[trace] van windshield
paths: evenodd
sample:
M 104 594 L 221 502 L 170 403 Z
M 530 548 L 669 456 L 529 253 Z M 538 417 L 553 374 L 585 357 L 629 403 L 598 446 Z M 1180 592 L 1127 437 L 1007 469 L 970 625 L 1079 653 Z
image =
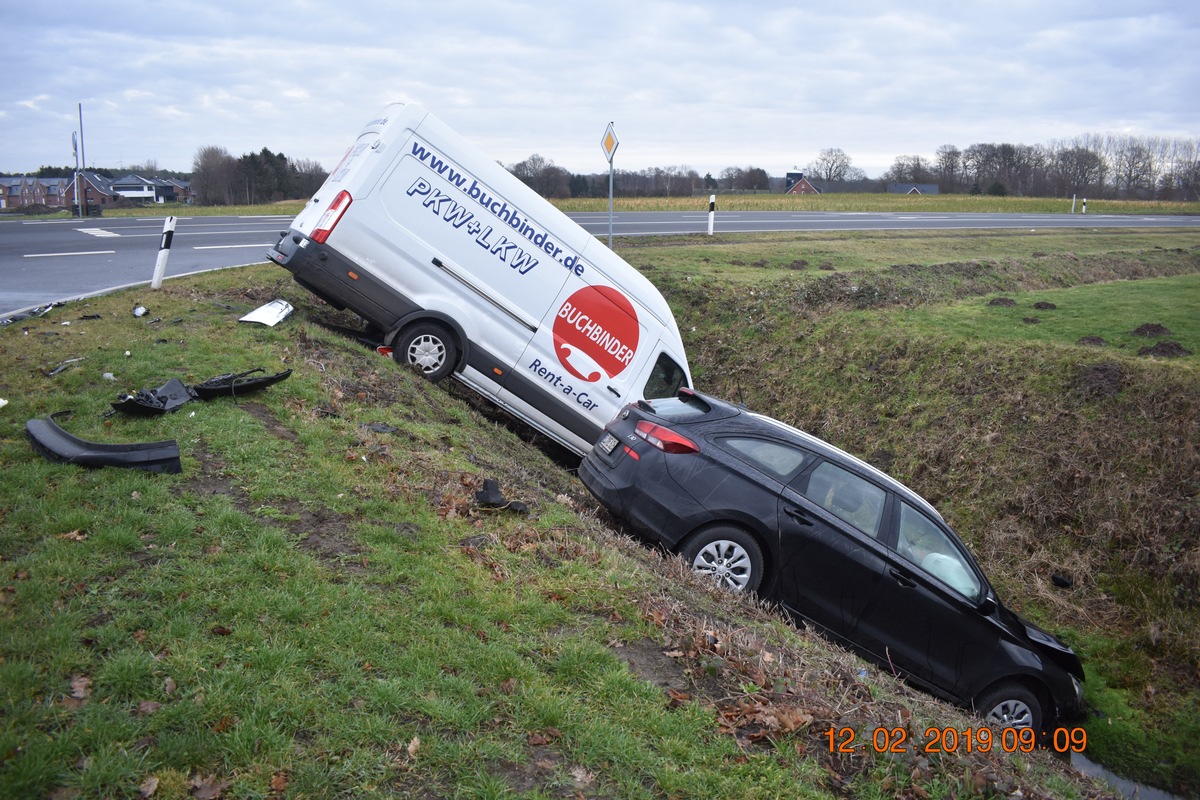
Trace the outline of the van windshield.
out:
M 680 387 L 686 385 L 686 374 L 682 367 L 675 362 L 666 352 L 660 353 L 643 390 L 643 399 L 671 398 L 676 395 Z

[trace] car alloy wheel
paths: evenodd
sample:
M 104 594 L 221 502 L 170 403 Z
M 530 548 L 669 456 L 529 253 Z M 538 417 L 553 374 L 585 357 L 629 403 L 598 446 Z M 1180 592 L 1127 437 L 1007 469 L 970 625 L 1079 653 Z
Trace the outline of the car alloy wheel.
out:
M 747 533 L 736 528 L 718 527 L 700 531 L 687 539 L 680 550 L 685 561 L 698 573 L 714 577 L 722 587 L 735 592 L 756 591 L 762 583 L 763 563 L 762 552 L 756 541 Z
M 1001 727 L 1041 729 L 1041 705 L 1034 693 L 1019 684 L 1010 682 L 1002 684 L 982 695 L 977 705 L 977 709 L 987 722 Z

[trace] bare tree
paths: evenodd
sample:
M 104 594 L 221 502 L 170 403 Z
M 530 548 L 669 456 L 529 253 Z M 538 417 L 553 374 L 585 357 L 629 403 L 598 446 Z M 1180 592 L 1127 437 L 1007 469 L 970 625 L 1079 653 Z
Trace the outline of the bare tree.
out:
M 827 182 L 842 181 L 853 179 L 851 175 L 853 170 L 851 157 L 839 148 L 828 148 L 821 150 L 817 158 L 804 168 L 809 175 Z
M 940 190 L 944 192 L 953 192 L 962 187 L 962 171 L 963 153 L 955 146 L 948 143 L 938 148 L 936 155 L 936 169 Z
M 194 157 L 191 184 L 197 203 L 205 205 L 227 205 L 233 203 L 233 186 L 237 168 L 237 162 L 224 148 L 215 146 L 206 146 L 198 149 Z

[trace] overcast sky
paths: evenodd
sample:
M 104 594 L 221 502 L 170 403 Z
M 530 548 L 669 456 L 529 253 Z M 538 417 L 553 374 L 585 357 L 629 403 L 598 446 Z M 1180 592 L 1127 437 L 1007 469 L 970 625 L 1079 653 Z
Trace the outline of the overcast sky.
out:
M 0 22 L 6 50 L 0 87 L 0 173 L 22 173 L 46 165 L 75 165 L 71 145 L 81 106 L 87 164 L 115 168 L 154 161 L 159 168 L 189 171 L 198 148 L 219 145 L 235 156 L 264 149 L 334 167 L 363 124 L 388 101 L 418 102 L 506 166 L 536 153 L 575 173 L 607 172 L 599 140 L 611 120 L 619 139 L 617 169 L 682 166 L 717 175 L 725 167 L 761 167 L 774 177 L 812 162 L 823 148 L 840 148 L 872 178 L 882 174 L 900 154 L 933 157 L 939 146 L 982 143 L 1047 144 L 1090 132 L 1194 139 L 1200 136 L 1200 1 L 1191 0 L 970 0 L 805 2 L 798 0 L 660 2 L 656 0 L 485 0 L 106 0 L 0 0 Z

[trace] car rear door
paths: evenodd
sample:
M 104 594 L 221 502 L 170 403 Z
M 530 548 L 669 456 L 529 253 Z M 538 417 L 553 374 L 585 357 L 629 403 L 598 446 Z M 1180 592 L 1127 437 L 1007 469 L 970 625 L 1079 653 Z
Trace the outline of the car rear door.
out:
M 821 461 L 791 482 L 780 496 L 780 572 L 777 587 L 783 605 L 838 636 L 853 641 L 881 580 L 887 563 L 887 549 L 878 538 L 887 509 L 887 491 L 830 461 Z

